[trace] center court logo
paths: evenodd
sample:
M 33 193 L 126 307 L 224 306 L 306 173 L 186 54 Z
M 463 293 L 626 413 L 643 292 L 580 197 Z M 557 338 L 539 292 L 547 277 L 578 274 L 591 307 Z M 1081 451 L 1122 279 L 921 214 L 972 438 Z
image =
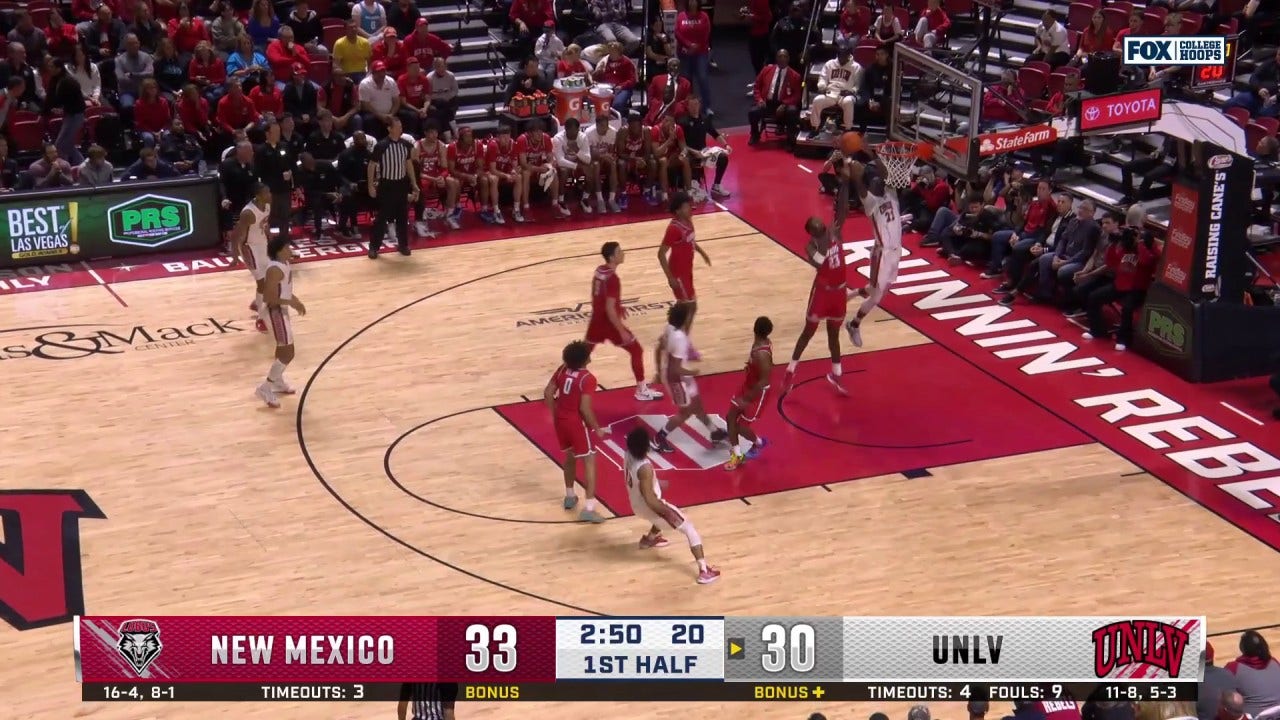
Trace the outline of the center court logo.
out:
M 184 326 L 150 327 L 140 325 L 124 326 L 82 324 L 57 327 L 23 328 L 0 330 L 0 361 L 27 358 L 47 360 L 76 360 L 98 355 L 116 355 L 131 350 L 152 350 L 192 345 L 198 340 L 245 332 L 239 321 L 207 319 Z M 8 340 L 21 338 L 24 333 L 26 338 L 14 343 Z
M 516 328 L 529 328 L 548 325 L 573 325 L 584 324 L 590 319 L 592 303 L 588 300 L 571 305 L 532 311 L 515 322 Z M 670 300 L 654 302 L 646 302 L 637 297 L 620 299 L 620 303 L 626 315 L 630 316 L 643 315 L 659 312 L 665 313 L 675 302 Z
M 1153 66 L 1178 66 L 1221 65 L 1227 62 L 1228 45 L 1225 37 L 1203 37 L 1129 36 L 1124 39 L 1122 54 L 1125 65 Z

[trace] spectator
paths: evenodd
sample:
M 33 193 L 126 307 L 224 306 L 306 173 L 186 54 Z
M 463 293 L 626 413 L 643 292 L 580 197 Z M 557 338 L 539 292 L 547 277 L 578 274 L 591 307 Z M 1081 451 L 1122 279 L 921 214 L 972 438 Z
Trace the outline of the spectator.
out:
M 865 134 L 870 120 L 874 119 L 878 122 L 885 122 L 891 101 L 890 92 L 893 86 L 889 47 L 883 45 L 876 48 L 872 64 L 865 69 L 862 85 L 855 105 L 856 109 L 855 116 L 858 120 L 859 131 Z
M 691 95 L 691 86 L 688 79 L 680 76 L 679 60 L 673 58 L 668 60 L 666 73 L 655 76 L 651 80 L 646 93 L 648 104 L 644 125 L 652 126 L 668 115 L 677 115 L 683 113 L 686 100 Z
M 386 9 L 378 0 L 361 0 L 352 9 L 351 20 L 356 23 L 359 35 L 369 40 L 370 43 L 376 42 L 381 36 L 388 24 Z
M 0 135 L 0 193 L 9 192 L 14 191 L 18 178 L 18 167 L 16 161 L 9 156 L 8 140 L 2 135 Z
M 1107 261 L 1110 248 L 1120 240 L 1119 236 L 1124 218 L 1117 212 L 1108 212 L 1103 217 L 1100 224 L 1101 232 L 1093 251 L 1081 269 L 1072 275 L 1071 284 L 1066 287 L 1064 315 L 1072 319 L 1086 315 L 1085 306 L 1090 294 L 1094 291 L 1111 284 L 1114 268 Z
M 386 67 L 392 78 L 396 78 L 405 71 L 407 54 L 394 28 L 387 27 L 380 40 L 374 43 L 371 48 L 371 63 L 381 61 Z
M 935 173 L 932 167 L 924 166 L 915 181 L 901 193 L 901 210 L 905 216 L 911 216 L 913 229 L 921 230 L 929 228 L 938 210 L 951 204 L 952 188 L 944 175 Z M 993 251 L 999 243 L 1000 234 L 993 236 Z M 1012 236 L 1012 231 L 1007 232 Z
M 1135 201 L 1148 199 L 1151 187 L 1157 181 L 1163 181 L 1176 173 L 1176 165 L 1165 164 L 1164 160 L 1166 156 L 1174 157 L 1176 161 L 1187 152 L 1173 136 L 1166 136 L 1160 148 L 1148 154 L 1140 155 L 1135 151 L 1134 158 L 1121 166 L 1121 187 L 1124 194 L 1119 204 L 1129 204 Z M 1133 182 L 1134 173 L 1142 174 L 1143 180 L 1135 196 Z
M 1141 27 L 1144 20 L 1143 16 L 1144 12 L 1142 8 L 1138 7 L 1134 7 L 1129 13 L 1127 26 L 1117 32 L 1112 47 L 1113 52 L 1121 52 L 1123 48 L 1124 38 L 1130 35 L 1137 35 L 1141 34 Z
M 663 20 L 660 16 L 653 19 L 645 48 L 646 71 L 645 76 L 651 78 L 663 72 L 670 60 L 676 58 L 676 50 L 674 38 L 666 32 Z M 548 79 L 553 79 L 553 75 L 548 73 Z
M 267 62 L 275 77 L 283 81 L 293 77 L 295 66 L 300 65 L 304 68 L 309 68 L 311 59 L 304 47 L 295 41 L 292 28 L 286 25 L 281 28 L 277 38 L 268 43 L 265 54 Z
M 448 58 L 452 53 L 452 48 L 446 41 L 429 30 L 427 18 L 419 18 L 415 23 L 414 31 L 405 37 L 403 43 L 403 50 L 409 56 L 417 58 L 424 72 L 429 72 L 429 68 L 433 68 L 435 57 L 441 57 Z
M 333 116 L 336 128 L 345 132 L 353 132 L 360 129 L 359 104 L 357 94 L 357 86 L 340 67 L 335 67 L 332 72 L 330 83 L 327 89 L 325 107 Z
M 80 85 L 81 93 L 87 106 L 99 106 L 102 101 L 101 96 L 102 86 L 100 72 L 97 65 L 89 61 L 85 48 L 77 44 L 74 49 L 69 71 L 71 75 Z
M 1261 634 L 1254 630 L 1249 630 L 1242 635 L 1239 644 L 1240 656 L 1225 666 L 1225 670 L 1235 677 L 1235 688 L 1243 697 L 1245 712 L 1252 716 L 1256 716 L 1263 711 L 1280 705 L 1280 662 L 1275 659 L 1270 652 L 1268 644 Z
M 269 69 L 262 73 L 260 82 L 249 92 L 248 97 L 261 116 L 270 115 L 278 120 L 283 113 L 283 93 L 275 81 L 274 75 Z
M 916 705 L 909 709 L 907 716 L 907 720 L 931 720 L 931 714 L 927 706 L 923 705 Z
M 357 131 L 353 135 L 351 145 L 339 155 L 337 166 L 341 184 L 342 199 L 339 208 L 337 233 L 351 237 L 358 236 L 357 223 L 357 216 L 360 211 L 370 209 L 372 204 L 368 194 L 367 175 L 367 166 L 370 159 L 370 151 L 367 138 L 363 132 Z
M 47 52 L 62 61 L 67 62 L 71 61 L 73 50 L 81 45 L 79 34 L 75 26 L 67 22 L 60 12 L 52 12 L 49 16 L 48 26 L 45 33 L 47 38 Z
M 158 47 L 160 40 L 167 36 L 164 26 L 154 19 L 149 5 L 145 1 L 136 3 L 133 22 L 128 26 L 128 32 L 138 37 L 142 50 L 154 54 Z
M 159 133 L 168 128 L 173 116 L 172 106 L 167 98 L 160 93 L 158 84 L 154 78 L 148 78 L 141 83 L 140 93 L 133 106 L 133 125 L 144 147 L 155 147 Z
M 1086 199 L 1079 203 L 1075 211 L 1076 219 L 1054 250 L 1042 253 L 1037 260 L 1038 285 L 1034 299 L 1039 302 L 1051 303 L 1059 286 L 1070 287 L 1076 272 L 1083 268 L 1086 261 L 1093 253 L 1099 241 L 1100 229 L 1094 218 L 1096 207 L 1092 200 Z
M 554 79 L 556 74 L 556 67 L 566 49 L 562 40 L 555 31 L 555 24 L 550 20 L 544 26 L 544 31 L 534 44 L 534 58 L 537 63 L 541 75 L 545 80 L 550 81 Z
M 272 5 L 271 0 L 254 0 L 246 28 L 246 32 L 252 40 L 254 48 L 258 50 L 265 49 L 270 41 L 278 35 L 281 25 L 280 21 Z
M 292 173 L 297 161 L 289 147 L 280 142 L 281 129 L 279 123 L 269 120 L 265 129 L 266 141 L 255 149 L 254 168 L 260 180 L 271 189 L 271 206 L 270 219 L 272 227 L 277 229 L 281 237 L 289 237 L 293 177 Z
M 200 141 L 206 143 L 211 141 L 213 134 L 209 101 L 199 93 L 199 88 L 193 83 L 188 83 L 183 89 L 177 102 L 176 117 L 181 119 L 187 132 L 195 134 Z
M 943 9 L 941 0 L 928 0 L 926 9 L 922 12 L 914 30 L 914 36 L 917 43 L 927 49 L 940 45 L 946 47 L 947 34 L 951 26 L 951 20 L 947 12 Z
M 210 105 L 215 105 L 219 99 L 226 92 L 227 70 L 224 61 L 215 55 L 209 42 L 203 41 L 197 44 L 195 51 L 187 67 L 187 76 L 189 81 L 194 84 Z
M 56 146 L 52 143 L 45 143 L 43 147 L 43 155 L 29 166 L 28 173 L 36 188 L 42 189 L 73 186 L 72 171 L 70 164 L 59 156 Z
M 631 5 L 629 0 L 588 0 L 588 10 L 592 20 L 596 26 L 594 31 L 607 43 L 620 42 L 626 55 L 630 55 L 640 48 L 640 39 L 627 25 Z
M 161 134 L 158 154 L 161 159 L 173 166 L 179 174 L 203 174 L 204 170 L 203 150 L 199 137 L 193 133 L 187 131 L 180 117 L 174 116 L 168 129 Z
M 218 102 L 215 116 L 216 124 L 225 136 L 229 138 L 239 131 L 246 132 L 258 122 L 260 116 L 255 106 L 243 92 L 242 84 L 236 79 L 232 78 L 228 81 L 227 92 Z
M 296 119 L 290 113 L 285 113 L 279 118 L 280 132 L 280 142 L 289 150 L 291 157 L 298 158 L 304 152 L 306 139 L 304 135 L 298 131 Z
M 711 29 L 710 16 L 702 10 L 701 0 L 687 0 L 686 9 L 677 15 L 675 31 L 678 55 L 681 61 L 681 66 L 696 88 L 708 115 L 714 115 L 709 74 Z
M 1243 107 L 1253 115 L 1272 117 L 1280 116 L 1280 104 L 1277 104 L 1277 93 L 1280 89 L 1280 47 L 1277 47 L 1273 56 L 1262 61 L 1255 67 L 1248 80 L 1249 90 L 1236 92 L 1227 102 L 1224 108 Z
M 997 288 L 997 292 L 1005 293 L 998 303 L 1007 306 L 1014 304 L 1016 293 L 1026 290 L 1034 280 L 1038 278 L 1039 259 L 1065 243 L 1064 238 L 1073 233 L 1079 220 L 1072 210 L 1072 199 L 1065 192 L 1054 196 L 1055 206 L 1055 217 L 1042 242 L 1025 245 L 1015 245 L 1007 268 L 1008 280 Z
M 984 205 L 982 197 L 975 194 L 966 199 L 965 212 L 959 216 L 955 223 L 941 234 L 939 254 L 953 266 L 965 261 L 990 256 L 990 247 L 994 233 L 1003 229 L 999 211 L 994 207 Z
M 307 66 L 300 64 L 296 64 L 291 68 L 290 81 L 283 91 L 283 111 L 293 116 L 298 122 L 303 133 L 309 133 L 319 109 L 318 92 L 315 84 L 309 81 L 307 74 Z
M 220 191 L 221 224 L 225 233 L 235 226 L 236 221 L 243 207 L 248 204 L 252 196 L 252 189 L 258 182 L 258 177 L 253 165 L 254 151 L 252 145 L 247 141 L 240 141 L 235 146 L 232 156 L 225 159 L 218 166 L 217 175 Z
M 108 3 L 101 0 L 72 0 L 71 7 L 71 17 L 77 25 L 86 25 L 95 19 L 97 8 L 108 5 Z
M 810 137 L 818 135 L 821 130 L 821 124 L 824 111 L 829 108 L 838 109 L 841 114 L 840 127 L 846 130 L 852 129 L 855 104 L 862 80 L 863 68 L 852 58 L 852 48 L 846 44 L 837 45 L 836 57 L 823 64 L 817 83 L 817 91 L 812 97 L 809 119 L 810 125 Z
M 420 20 L 424 20 L 415 0 L 396 0 L 394 4 L 390 6 L 387 12 L 387 23 L 389 27 L 395 29 L 398 35 L 406 40 L 417 28 Z M 421 26 L 427 27 L 424 21 Z
M 143 82 L 154 77 L 154 58 L 148 53 L 143 51 L 138 37 L 131 33 L 124 38 L 124 52 L 115 59 L 115 72 L 120 109 L 127 115 L 131 114 Z
M 1055 68 L 1068 63 L 1070 59 L 1070 53 L 1067 29 L 1059 21 L 1056 14 L 1053 10 L 1046 10 L 1042 16 L 1041 23 L 1035 27 L 1035 41 L 1032 53 L 1027 57 L 1027 61 L 1045 61 Z
M 358 96 L 361 108 L 361 127 L 376 138 L 384 135 L 392 117 L 398 114 L 401 108 L 399 90 L 395 82 L 387 77 L 386 65 L 376 60 L 371 66 L 371 74 L 359 83 Z
M 405 130 L 416 137 L 420 135 L 422 125 L 428 116 L 431 102 L 431 87 L 426 75 L 421 72 L 418 58 L 411 56 L 408 60 L 407 71 L 396 79 L 402 101 L 403 115 L 406 116 Z
M 986 272 L 982 273 L 983 278 L 1003 277 L 1005 261 L 1011 253 L 1024 255 L 1032 246 L 1044 244 L 1057 211 L 1050 182 L 1043 179 L 1035 184 L 1034 197 L 1025 202 L 1021 182 L 1013 184 L 1005 191 L 1006 207 L 1022 206 L 1021 217 L 1017 222 L 1012 222 L 1012 229 L 999 232 L 993 236 L 991 260 Z
M 1152 0 L 1150 5 L 1154 7 L 1163 7 L 1167 9 L 1171 12 L 1194 12 L 1204 15 L 1211 14 L 1213 10 L 1214 0 Z
M 167 179 L 179 177 L 181 173 L 169 163 L 160 159 L 154 147 L 144 147 L 139 154 L 139 159 L 127 168 L 122 179 L 126 181 L 135 180 L 150 180 Z
M 111 8 L 104 4 L 97 8 L 95 18 L 85 26 L 82 34 L 90 59 L 95 63 L 109 60 L 115 57 L 121 49 L 126 32 L 123 22 L 113 17 Z
M 711 196 L 720 200 L 730 198 L 730 193 L 722 187 L 722 181 L 728 166 L 732 149 L 715 127 L 711 118 L 703 114 L 700 99 L 697 95 L 691 95 L 687 102 L 687 112 L 677 121 L 683 133 L 692 168 L 701 181 L 695 180 L 695 185 L 705 185 L 704 164 L 710 160 L 715 166 L 713 182 L 710 189 Z M 708 135 L 720 143 L 720 147 L 713 147 L 710 155 L 705 154 L 709 147 L 707 140 Z
M 28 62 L 25 47 L 20 43 L 11 41 L 8 45 L 8 58 L 0 64 L 0 79 L 7 87 L 10 79 L 15 76 L 21 77 L 24 81 L 21 95 L 17 96 L 18 104 L 33 111 L 39 111 L 43 89 L 35 70 Z
M 1104 700 L 1095 700 L 1091 696 L 1081 707 L 1081 720 L 1136 720 L 1136 708 L 1133 703 Z M 1096 690 L 1095 696 L 1101 695 Z
M 47 39 L 45 33 L 34 25 L 30 13 L 25 10 L 20 10 L 16 13 L 14 29 L 10 30 L 7 36 L 8 41 L 21 43 L 24 47 L 28 57 L 40 59 L 44 57 L 47 46 Z
M 755 75 L 759 76 L 760 72 L 769 64 L 772 52 L 770 40 L 774 20 L 771 0 L 748 0 L 740 12 L 748 24 L 748 55 Z M 748 89 L 748 98 L 754 94 L 754 83 Z
M 628 114 L 634 89 L 637 83 L 636 69 L 632 60 L 623 54 L 623 43 L 611 40 L 608 44 L 608 54 L 598 65 L 593 75 L 595 81 L 612 85 L 614 94 L 611 107 L 622 116 Z
M 1222 693 L 1220 697 L 1219 708 L 1215 717 L 1219 720 L 1249 720 L 1250 716 L 1244 712 L 1244 702 L 1243 697 L 1239 692 L 1232 690 L 1227 690 Z
M 113 166 L 106 159 L 106 150 L 99 145 L 95 144 L 90 146 L 87 153 L 88 157 L 79 167 L 78 174 L 78 186 L 93 188 L 108 186 L 114 182 L 113 173 Z
M 341 196 L 341 182 L 336 168 L 330 163 L 318 163 L 310 153 L 305 152 L 300 155 L 300 167 L 297 173 L 297 187 L 302 190 L 304 201 L 304 220 L 309 217 L 312 221 L 315 238 L 322 238 L 323 219 L 336 212 Z
M 372 52 L 372 46 L 368 39 L 360 34 L 358 21 L 353 19 L 346 23 L 344 36 L 336 40 L 332 49 L 332 54 L 336 67 L 341 68 L 352 81 L 357 84 L 362 81 L 367 71 Z
M 25 92 L 26 81 L 19 75 L 9 77 L 5 88 L 0 95 L 0 131 L 8 132 L 8 121 L 14 110 L 21 109 L 21 97 Z
M 767 66 L 758 74 L 753 87 L 753 105 L 748 114 L 750 129 L 749 144 L 755 145 L 759 142 L 764 120 L 770 119 L 778 124 L 790 145 L 798 131 L 800 105 L 803 82 L 799 74 L 790 67 L 789 53 L 783 48 L 777 52 L 774 64 Z
M 316 12 L 310 9 L 308 0 L 296 0 L 293 8 L 284 21 L 284 26 L 291 30 L 294 42 L 302 46 L 309 55 L 318 58 L 328 57 L 329 51 L 322 43 L 324 30 L 323 25 Z
M 806 41 L 808 36 L 808 16 L 807 9 L 801 0 L 795 0 L 791 3 L 789 13 L 776 22 L 771 32 L 771 45 L 776 51 L 786 49 L 793 68 L 800 72 L 807 72 L 807 68 L 803 67 L 802 57 L 807 55 Z
M 305 150 L 318 160 L 329 162 L 334 162 L 345 148 L 345 138 L 341 132 L 336 129 L 333 114 L 327 109 L 321 109 L 317 116 L 317 128 L 311 133 L 305 145 Z
M 236 15 L 233 7 L 229 3 L 223 2 L 217 18 L 210 24 L 210 33 L 212 40 L 212 44 L 218 51 L 229 55 L 234 54 L 241 49 L 241 37 L 247 37 L 247 31 L 244 25 Z
M 1148 70 L 1148 79 L 1150 83 L 1157 84 L 1171 83 L 1176 85 L 1184 82 L 1188 74 L 1186 66 L 1151 66 Z M 1182 34 L 1182 15 L 1178 13 L 1170 13 L 1164 20 L 1164 31 L 1161 35 L 1166 37 L 1178 36 Z
M 176 16 L 168 21 L 168 35 L 172 39 L 176 49 L 185 62 L 189 61 L 199 43 L 211 41 L 210 33 L 202 18 L 192 16 L 188 0 L 180 0 L 176 7 Z
M 523 56 L 531 51 L 534 40 L 535 29 L 542 29 L 547 21 L 554 21 L 554 8 L 551 0 L 515 0 L 510 4 L 509 19 L 516 36 L 517 48 Z
M 167 25 L 168 21 L 177 17 L 177 4 L 175 0 L 150 0 L 153 5 L 154 14 L 158 20 Z
M 591 83 L 591 74 L 594 70 L 589 63 L 582 58 L 582 48 L 576 44 L 570 44 L 565 50 L 556 68 L 556 78 L 582 76 L 589 86 Z
M 53 70 L 50 89 L 46 97 L 45 112 L 60 111 L 62 115 L 62 121 L 54 143 L 62 157 L 66 158 L 69 164 L 78 165 L 84 161 L 79 149 L 79 142 L 85 122 L 86 103 L 79 83 L 68 71 L 64 63 L 51 59 Z
M 456 133 L 455 122 L 458 105 L 459 86 L 456 77 L 448 68 L 445 57 L 437 55 L 434 61 L 434 69 L 427 76 L 427 81 L 431 91 L 431 103 L 428 115 L 434 120 L 443 133 L 448 133 L 450 138 Z
M 872 27 L 871 38 L 876 45 L 891 45 L 905 39 L 906 34 L 904 29 L 890 7 L 886 7 L 881 13 L 877 21 Z
M 1186 718 L 1194 718 L 1195 703 L 1184 701 L 1166 701 L 1162 702 L 1144 702 L 1138 704 L 1137 713 L 1137 720 L 1182 720 Z
M 869 21 L 865 20 L 867 16 L 861 12 L 857 0 L 846 0 L 838 19 L 834 40 L 857 43 L 868 34 L 870 27 Z
M 966 710 L 969 720 L 983 720 L 990 709 L 990 704 L 988 700 L 982 699 L 968 701 Z
M 532 56 L 525 59 L 521 70 L 513 74 L 512 79 L 507 89 L 506 98 L 508 104 L 518 94 L 531 95 L 536 92 L 548 92 L 551 87 L 549 78 L 545 78 L 541 73 L 538 59 Z
M 238 47 L 237 51 L 229 55 L 226 62 L 226 71 L 229 77 L 240 80 L 244 83 L 257 83 L 261 74 L 268 69 L 268 64 L 264 55 L 253 48 L 253 40 L 247 35 L 242 35 L 238 41 Z
M 1094 52 L 1107 52 L 1114 46 L 1115 37 L 1109 27 L 1102 11 L 1099 7 L 1092 14 L 1089 24 L 1081 34 L 1077 50 L 1070 64 L 1074 66 L 1083 65 Z
M 166 94 L 176 96 L 186 83 L 186 65 L 179 56 L 172 40 L 164 37 L 160 42 L 154 60 L 154 73 L 161 90 Z

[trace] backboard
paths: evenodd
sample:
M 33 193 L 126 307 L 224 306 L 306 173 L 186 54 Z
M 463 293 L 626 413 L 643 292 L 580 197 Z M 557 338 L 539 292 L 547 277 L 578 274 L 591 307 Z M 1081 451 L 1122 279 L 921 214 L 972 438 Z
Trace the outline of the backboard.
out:
M 895 89 L 892 95 L 888 129 L 889 139 L 912 142 L 927 141 L 936 146 L 932 163 L 957 176 L 970 177 L 976 175 L 977 157 L 971 152 L 974 138 L 979 134 L 978 121 L 981 105 L 982 81 L 912 48 L 898 42 L 891 59 Z

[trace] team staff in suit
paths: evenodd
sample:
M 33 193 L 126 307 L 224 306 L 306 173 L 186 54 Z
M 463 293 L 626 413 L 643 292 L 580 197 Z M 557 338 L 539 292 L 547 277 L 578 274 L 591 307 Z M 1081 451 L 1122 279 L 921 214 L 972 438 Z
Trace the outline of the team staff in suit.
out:
M 754 104 L 748 114 L 751 129 L 748 143 L 755 144 L 759 142 L 763 122 L 767 118 L 772 118 L 780 124 L 786 133 L 788 143 L 793 143 L 798 129 L 799 117 L 803 88 L 803 81 L 799 73 L 790 66 L 790 53 L 784 49 L 777 51 L 775 63 L 764 68 L 756 78 L 753 94 Z

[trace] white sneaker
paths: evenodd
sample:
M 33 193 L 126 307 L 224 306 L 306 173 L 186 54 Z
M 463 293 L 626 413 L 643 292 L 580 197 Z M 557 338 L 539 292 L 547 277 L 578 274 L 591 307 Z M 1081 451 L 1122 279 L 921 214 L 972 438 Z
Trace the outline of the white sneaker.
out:
M 608 202 L 608 209 L 614 213 L 620 213 L 624 211 L 622 209 L 615 197 L 615 198 L 611 198 Z
M 1118 342 L 1115 346 L 1116 351 L 1123 352 L 1127 350 L 1127 346 L 1123 343 Z
M 855 325 L 850 321 L 846 326 L 850 339 L 854 346 L 861 348 L 864 345 L 860 331 L 860 326 Z
M 262 400 L 269 407 L 274 409 L 280 407 L 279 399 L 268 383 L 264 382 L 257 387 L 255 392 L 256 396 Z
M 517 223 L 525 223 L 526 220 L 522 213 L 520 209 L 515 208 L 512 210 L 512 214 L 513 220 Z
M 495 207 L 493 214 L 493 219 L 495 224 L 501 225 L 505 225 L 505 220 L 500 210 Z
M 580 202 L 580 206 L 584 214 L 592 215 L 593 211 L 589 200 L 585 195 Z
M 549 169 L 540 175 L 539 180 L 539 184 L 544 192 L 548 190 L 555 178 L 556 174 L 555 169 Z
M 596 211 L 600 214 L 604 214 L 608 212 L 608 208 L 604 199 L 602 196 L 597 196 L 596 201 Z
M 555 209 L 560 217 L 566 218 L 571 216 L 571 213 L 567 206 L 565 206 L 562 202 L 555 205 Z
M 730 197 L 731 193 L 718 184 L 712 185 L 711 194 L 712 196 L 718 199 L 726 199 Z
M 1095 339 L 1093 333 L 1085 331 L 1082 335 L 1082 339 L 1087 340 L 1091 340 Z
M 449 228 L 453 230 L 460 230 L 461 228 L 460 222 L 458 220 L 453 214 L 447 216 L 445 221 Z
M 637 387 L 635 394 L 636 400 L 643 401 L 651 401 L 660 399 L 664 397 L 663 393 L 651 388 L 646 383 Z
M 425 236 L 429 232 L 427 223 L 423 220 L 419 220 L 414 225 L 416 233 L 420 236 Z
M 288 395 L 295 394 L 296 390 L 285 381 L 281 380 L 279 383 L 273 382 L 270 384 L 270 388 L 276 395 Z

